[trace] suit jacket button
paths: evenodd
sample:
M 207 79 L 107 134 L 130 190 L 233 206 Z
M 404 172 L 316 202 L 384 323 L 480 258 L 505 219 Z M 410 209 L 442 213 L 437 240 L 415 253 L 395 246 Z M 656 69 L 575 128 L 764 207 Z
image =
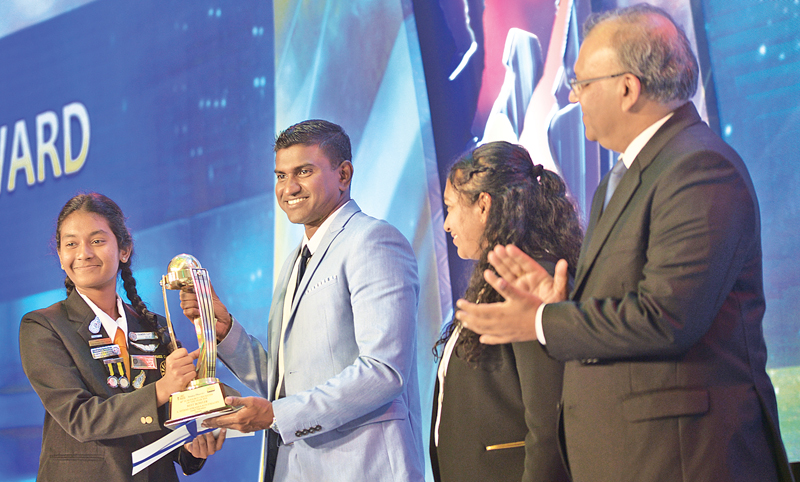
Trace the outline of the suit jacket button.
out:
M 321 426 L 320 425 L 316 425 L 315 427 L 316 431 L 320 431 L 321 430 Z
M 146 424 L 146 419 L 143 415 L 143 417 L 141 417 L 140 421 L 142 424 Z
M 304 435 L 301 431 L 300 432 L 299 430 L 295 432 L 295 435 L 298 437 L 300 437 Z

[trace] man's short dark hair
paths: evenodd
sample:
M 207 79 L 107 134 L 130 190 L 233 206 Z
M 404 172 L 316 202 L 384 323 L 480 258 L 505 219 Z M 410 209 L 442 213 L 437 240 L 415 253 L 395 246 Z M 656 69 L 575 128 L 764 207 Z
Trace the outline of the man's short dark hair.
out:
M 344 161 L 352 161 L 350 139 L 341 126 L 325 120 L 311 119 L 293 125 L 281 132 L 276 139 L 274 147 L 275 152 L 298 144 L 306 146 L 318 145 L 330 161 L 333 168 L 337 167 Z

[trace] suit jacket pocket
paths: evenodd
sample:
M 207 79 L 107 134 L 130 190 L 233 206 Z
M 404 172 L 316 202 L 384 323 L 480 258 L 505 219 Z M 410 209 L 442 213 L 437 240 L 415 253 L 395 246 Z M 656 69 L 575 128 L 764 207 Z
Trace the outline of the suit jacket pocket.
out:
M 683 416 L 702 415 L 709 411 L 709 395 L 706 389 L 675 388 L 671 389 L 633 394 L 623 401 L 623 410 L 626 421 L 635 422 L 663 418 Z
M 339 427 L 337 431 L 348 431 L 369 424 L 394 420 L 402 420 L 406 419 L 408 415 L 408 411 L 404 403 L 400 400 L 395 400 L 390 403 L 368 414 L 353 420 Z
M 331 275 L 321 280 L 317 281 L 312 280 L 303 295 L 310 295 L 315 294 L 319 292 L 325 288 L 332 286 L 338 281 L 338 275 Z
M 108 467 L 105 466 L 105 460 L 102 455 L 82 454 L 55 454 L 47 457 L 39 471 L 39 481 L 45 481 L 74 482 L 90 480 L 95 476 L 108 472 Z

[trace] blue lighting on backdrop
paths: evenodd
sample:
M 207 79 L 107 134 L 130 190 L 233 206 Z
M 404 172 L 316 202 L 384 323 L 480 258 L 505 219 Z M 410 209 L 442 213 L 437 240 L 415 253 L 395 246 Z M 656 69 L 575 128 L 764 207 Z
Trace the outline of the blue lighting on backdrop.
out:
M 569 64 L 577 49 L 577 26 L 592 9 L 631 2 L 575 0 L 567 3 L 497 0 L 330 0 L 321 3 L 298 0 L 214 0 L 200 4 L 187 0 L 11 0 L 0 3 L 0 227 L 0 318 L 9 337 L 0 354 L 0 481 L 34 480 L 40 451 L 43 408 L 21 369 L 17 333 L 21 315 L 63 299 L 63 275 L 52 243 L 57 213 L 65 201 L 79 191 L 99 191 L 120 204 L 135 238 L 134 270 L 140 294 L 154 311 L 164 312 L 158 281 L 175 254 L 191 252 L 208 268 L 216 290 L 249 332 L 264 341 L 275 268 L 299 241 L 301 233 L 274 204 L 272 142 L 277 131 L 306 118 L 325 118 L 343 125 L 352 138 L 355 170 L 353 194 L 364 212 L 391 222 L 413 243 L 423 281 L 418 349 L 423 416 L 427 422 L 435 366 L 430 349 L 451 310 L 451 300 L 463 292 L 460 279 L 469 266 L 456 260 L 442 229 L 441 176 L 455 155 L 472 146 L 487 117 L 504 77 L 499 60 L 509 27 L 533 31 L 541 43 L 550 102 L 560 108 L 555 74 L 547 69 L 548 61 Z M 798 177 L 794 140 L 800 137 L 800 12 L 798 1 L 662 0 L 698 23 L 698 48 L 710 74 L 705 86 L 712 126 L 742 155 L 752 174 L 761 203 L 767 307 L 764 329 L 769 351 L 769 367 L 778 395 L 783 433 L 791 460 L 800 460 L 800 328 L 795 320 L 800 309 L 800 263 L 797 259 Z M 557 160 L 579 201 L 589 200 L 607 159 L 577 131 L 566 133 Z M 232 440 L 192 480 L 256 480 L 261 437 Z M 195 344 L 192 326 L 182 320 L 175 292 L 169 297 L 179 336 L 189 347 Z M 560 124 L 579 125 L 579 111 L 567 108 Z M 250 394 L 221 366 L 221 380 Z M 520 13 L 540 8 L 542 15 L 530 19 Z M 561 28 L 554 20 L 568 8 Z M 550 104 L 530 107 L 549 113 Z M 577 155 L 573 169 L 563 161 Z M 465 58 L 462 44 L 470 46 L 471 56 Z

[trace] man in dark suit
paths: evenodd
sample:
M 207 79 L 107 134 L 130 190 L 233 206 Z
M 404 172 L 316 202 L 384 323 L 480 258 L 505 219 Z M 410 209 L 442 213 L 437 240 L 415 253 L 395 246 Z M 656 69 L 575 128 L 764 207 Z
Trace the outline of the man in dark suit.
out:
M 486 278 L 505 297 L 505 303 L 475 305 L 459 300 L 457 317 L 487 344 L 538 339 L 554 357 L 565 361 L 562 413 L 565 448 L 574 481 L 792 481 L 780 434 L 775 393 L 765 369 L 767 355 L 761 326 L 765 307 L 762 280 L 759 207 L 751 180 L 742 159 L 703 123 L 689 100 L 697 88 L 698 65 L 685 34 L 665 12 L 645 4 L 604 13 L 589 20 L 571 84 L 571 101 L 581 103 L 587 138 L 623 155 L 614 168 L 601 182 L 596 193 L 571 295 L 566 294 L 566 261 L 560 261 L 554 279 L 514 247 L 497 247 L 490 258 L 500 277 L 487 272 Z

